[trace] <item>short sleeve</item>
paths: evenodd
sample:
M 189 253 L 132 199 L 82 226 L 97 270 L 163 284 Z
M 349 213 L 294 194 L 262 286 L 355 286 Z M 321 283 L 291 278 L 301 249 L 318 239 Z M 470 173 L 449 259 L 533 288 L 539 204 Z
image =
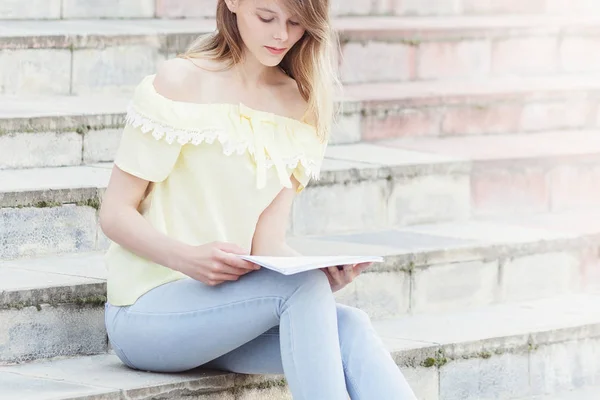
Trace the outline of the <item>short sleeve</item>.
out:
M 308 150 L 309 157 L 300 160 L 293 171 L 293 175 L 299 183 L 297 194 L 304 190 L 311 180 L 319 180 L 321 171 L 322 164 L 325 154 L 327 144 L 325 141 L 324 143 L 320 143 L 310 146 Z
M 182 145 L 176 142 L 170 143 L 163 139 L 157 139 L 150 132 L 146 133 L 142 131 L 140 127 L 135 127 L 127 123 L 124 129 L 115 158 L 115 165 L 125 172 L 145 180 L 152 182 L 160 182 L 166 179 L 173 169 L 179 156 Z

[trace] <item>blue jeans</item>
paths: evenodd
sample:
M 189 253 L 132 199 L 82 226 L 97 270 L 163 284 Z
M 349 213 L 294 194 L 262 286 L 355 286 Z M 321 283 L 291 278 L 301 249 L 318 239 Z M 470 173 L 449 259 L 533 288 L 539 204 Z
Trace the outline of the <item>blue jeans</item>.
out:
M 106 327 L 115 352 L 125 365 L 135 369 L 158 372 L 181 372 L 201 366 L 208 368 L 247 374 L 284 374 L 295 400 L 336 400 L 359 399 L 412 400 L 417 399 L 402 374 L 372 327 L 368 316 L 360 310 L 336 303 L 325 274 L 318 270 L 287 276 L 263 268 L 243 276 L 237 282 L 228 282 L 212 287 L 191 279 L 183 279 L 160 286 L 146 293 L 131 306 L 117 307 L 106 303 Z

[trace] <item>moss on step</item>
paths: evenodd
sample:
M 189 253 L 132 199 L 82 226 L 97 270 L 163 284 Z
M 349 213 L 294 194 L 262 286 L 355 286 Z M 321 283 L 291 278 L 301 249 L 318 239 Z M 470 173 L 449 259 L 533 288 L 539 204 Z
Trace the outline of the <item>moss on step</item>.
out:
M 18 209 L 25 208 L 53 208 L 62 206 L 63 204 L 59 202 L 42 200 L 34 203 L 28 204 L 24 204 L 16 206 L 15 208 L 20 208 Z
M 443 350 L 441 349 L 436 352 L 436 353 L 434 357 L 429 357 L 422 361 L 420 365 L 425 368 L 429 368 L 433 367 L 440 368 L 446 364 L 447 364 L 448 360 L 445 355 Z
M 89 207 L 93 208 L 98 211 L 101 206 L 101 199 L 98 197 L 92 197 L 87 199 L 79 201 L 75 203 L 68 202 L 62 203 L 63 202 L 43 200 L 32 203 L 21 204 L 14 206 L 0 207 L 1 208 L 15 208 L 19 209 L 28 208 L 53 208 L 60 207 L 65 205 L 74 204 L 78 206 L 85 207 Z
M 106 296 L 102 295 L 93 295 L 89 296 L 85 296 L 76 298 L 69 301 L 59 301 L 37 302 L 31 301 L 8 303 L 0 307 L 0 309 L 10 309 L 21 310 L 25 308 L 31 307 L 35 307 L 38 311 L 42 311 L 42 305 L 48 305 L 52 307 L 57 307 L 61 305 L 73 304 L 84 307 L 84 306 L 101 307 L 105 304 L 107 300 Z
M 81 124 L 76 126 L 48 128 L 41 125 L 30 126 L 32 125 L 23 126 L 11 129 L 1 128 L 0 131 L 0 136 L 14 135 L 24 133 L 56 133 L 58 134 L 75 132 L 81 135 L 84 135 L 91 131 L 98 131 L 112 129 L 121 129 L 125 126 L 122 122 L 117 124 L 100 124 L 92 126 L 87 124 Z
M 96 295 L 94 296 L 76 298 L 73 303 L 78 305 L 85 306 L 104 306 L 107 300 L 107 297 L 103 295 Z
M 255 383 L 246 384 L 246 385 L 243 384 L 234 388 L 233 391 L 235 396 L 241 395 L 244 391 L 251 390 L 266 390 L 272 388 L 286 388 L 287 384 L 286 380 L 283 378 L 276 380 L 271 380 Z
M 95 198 L 90 198 L 76 203 L 77 206 L 85 206 L 93 208 L 96 210 L 99 210 L 101 205 L 101 199 L 97 197 L 93 197 Z

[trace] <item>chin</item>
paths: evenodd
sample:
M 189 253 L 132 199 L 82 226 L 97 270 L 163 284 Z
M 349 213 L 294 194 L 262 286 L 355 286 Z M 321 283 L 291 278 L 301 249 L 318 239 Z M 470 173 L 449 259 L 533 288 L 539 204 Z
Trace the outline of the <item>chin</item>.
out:
M 266 67 L 273 67 L 279 65 L 283 59 L 283 57 L 274 57 L 263 56 L 259 57 L 255 57 L 260 63 Z
M 276 59 L 274 58 L 272 59 L 265 59 L 259 61 L 265 66 L 268 67 L 274 67 L 280 64 L 283 59 L 283 58 Z

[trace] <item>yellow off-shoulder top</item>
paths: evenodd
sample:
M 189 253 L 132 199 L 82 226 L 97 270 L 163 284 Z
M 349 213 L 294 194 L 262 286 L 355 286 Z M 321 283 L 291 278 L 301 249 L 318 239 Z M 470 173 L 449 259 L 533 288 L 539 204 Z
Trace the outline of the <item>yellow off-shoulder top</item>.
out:
M 156 91 L 153 84 L 155 75 L 148 75 L 137 85 L 127 112 L 125 124 L 114 163 L 125 172 L 152 182 L 151 189 L 140 205 L 140 213 L 160 232 L 191 245 L 199 245 L 215 241 L 231 242 L 250 250 L 257 221 L 261 213 L 284 187 L 290 188 L 292 174 L 300 183 L 299 191 L 303 189 L 310 179 L 318 179 L 326 145 L 318 136 L 314 127 L 298 120 L 250 108 L 242 104 L 202 104 L 176 101 L 166 98 Z M 138 256 L 127 249 L 113 242 L 106 253 L 108 302 L 117 306 L 131 305 L 146 292 L 165 283 L 184 278 L 183 274 Z

